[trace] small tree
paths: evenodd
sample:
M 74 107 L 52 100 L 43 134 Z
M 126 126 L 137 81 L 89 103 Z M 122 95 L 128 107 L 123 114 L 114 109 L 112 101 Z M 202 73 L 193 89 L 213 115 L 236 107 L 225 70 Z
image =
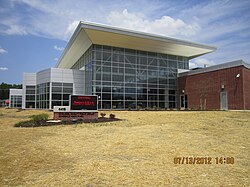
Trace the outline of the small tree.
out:
M 115 118 L 115 114 L 110 114 L 109 117 L 110 119 L 114 119 Z
M 107 115 L 105 113 L 100 113 L 101 117 L 103 118 Z

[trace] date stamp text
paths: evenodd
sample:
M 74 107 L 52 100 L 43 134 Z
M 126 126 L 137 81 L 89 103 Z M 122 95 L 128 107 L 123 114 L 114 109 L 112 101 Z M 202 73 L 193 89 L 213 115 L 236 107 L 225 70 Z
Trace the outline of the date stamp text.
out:
M 209 164 L 234 164 L 235 162 L 235 161 L 234 157 L 174 157 L 174 164 Z

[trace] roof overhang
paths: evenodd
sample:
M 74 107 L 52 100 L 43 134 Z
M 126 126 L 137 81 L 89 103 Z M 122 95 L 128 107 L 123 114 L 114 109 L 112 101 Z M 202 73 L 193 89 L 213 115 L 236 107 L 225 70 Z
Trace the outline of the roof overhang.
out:
M 189 59 L 197 57 L 211 52 L 217 49 L 215 47 L 176 39 L 140 32 L 103 25 L 96 24 L 92 23 L 80 22 L 78 26 L 70 40 L 61 57 L 55 67 L 62 68 L 71 68 L 75 62 L 79 59 L 92 44 L 106 45 L 111 46 L 146 51 L 175 55 L 188 57 Z

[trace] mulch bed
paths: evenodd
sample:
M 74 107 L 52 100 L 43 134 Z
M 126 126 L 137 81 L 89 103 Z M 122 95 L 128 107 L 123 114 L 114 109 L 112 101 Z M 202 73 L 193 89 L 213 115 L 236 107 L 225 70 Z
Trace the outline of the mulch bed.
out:
M 108 122 L 119 121 L 122 119 L 114 118 L 110 118 L 100 117 L 97 119 L 91 119 L 85 120 L 81 119 L 71 120 L 63 120 L 59 122 L 51 122 L 40 120 L 42 121 L 26 121 L 20 122 L 14 125 L 16 127 L 36 127 L 47 126 L 64 125 L 71 125 L 85 123 L 99 123 Z

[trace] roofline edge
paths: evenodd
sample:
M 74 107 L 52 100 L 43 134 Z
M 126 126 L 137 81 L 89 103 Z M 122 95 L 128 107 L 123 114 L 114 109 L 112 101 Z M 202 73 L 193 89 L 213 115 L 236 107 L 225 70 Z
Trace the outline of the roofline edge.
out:
M 243 66 L 246 68 L 250 69 L 250 64 L 248 64 L 241 59 L 239 60 L 235 60 L 230 62 L 222 63 L 224 64 L 219 64 L 205 68 L 195 70 L 191 70 L 187 72 L 179 73 L 178 76 L 181 77 L 189 76 L 199 74 L 206 73 L 214 71 L 223 70 L 221 69 L 226 69 L 234 67 Z
M 115 31 L 114 33 L 123 34 L 128 35 L 129 34 L 132 36 L 143 38 L 142 35 L 146 39 L 159 40 L 157 41 L 173 42 L 179 44 L 206 49 L 211 51 L 206 53 L 195 56 L 189 58 L 195 58 L 202 55 L 213 52 L 214 51 L 218 49 L 214 46 L 206 45 L 188 41 L 173 38 L 154 34 L 138 31 L 131 30 L 108 25 L 91 22 L 83 21 L 79 21 L 78 25 L 66 46 L 62 54 L 54 67 L 59 69 L 59 66 L 62 60 L 74 42 L 81 30 L 82 29 L 92 29 L 104 31 L 108 32 Z

